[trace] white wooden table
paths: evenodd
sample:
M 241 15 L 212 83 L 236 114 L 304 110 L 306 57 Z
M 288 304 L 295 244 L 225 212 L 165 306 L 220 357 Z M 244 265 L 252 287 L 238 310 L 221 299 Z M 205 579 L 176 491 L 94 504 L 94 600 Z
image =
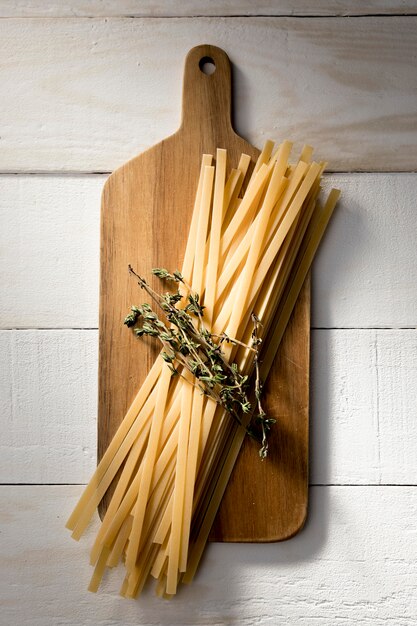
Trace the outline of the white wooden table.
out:
M 2 295 L 0 306 L 1 500 L 1 625 L 198 626 L 209 625 L 410 625 L 417 624 L 417 329 L 417 1 L 340 0 L 261 2 L 123 0 L 56 2 L 0 1 L 1 100 L 0 133 L 0 268 Z M 268 545 L 210 545 L 195 583 L 170 604 L 155 598 L 149 589 L 138 602 L 122 600 L 117 594 L 121 576 L 112 576 L 98 595 L 88 594 L 88 539 L 75 544 L 64 529 L 65 520 L 95 466 L 99 223 L 100 190 L 109 171 L 175 130 L 179 123 L 182 65 L 187 50 L 200 42 L 223 46 L 235 65 L 235 124 L 237 131 L 259 147 L 266 137 L 312 143 L 331 166 L 325 184 L 342 188 L 342 200 L 315 263 L 313 281 L 311 416 L 312 442 L 310 512 L 306 528 L 290 542 Z

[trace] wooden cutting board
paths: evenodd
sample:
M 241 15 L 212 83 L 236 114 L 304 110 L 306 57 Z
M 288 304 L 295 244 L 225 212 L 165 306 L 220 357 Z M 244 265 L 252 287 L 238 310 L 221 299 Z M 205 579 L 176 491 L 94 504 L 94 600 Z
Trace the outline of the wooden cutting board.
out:
M 101 231 L 99 345 L 98 458 L 102 456 L 139 387 L 157 356 L 158 345 L 136 340 L 122 322 L 132 303 L 140 303 L 143 296 L 127 271 L 129 263 L 158 288 L 158 280 L 151 278 L 151 268 L 159 266 L 175 269 L 181 267 L 197 183 L 202 153 L 215 153 L 217 147 L 228 149 L 229 169 L 237 165 L 241 152 L 248 153 L 254 162 L 260 152 L 234 132 L 231 121 L 231 67 L 226 53 L 215 46 L 203 45 L 193 48 L 187 55 L 184 72 L 182 122 L 177 132 L 116 170 L 108 179 L 103 190 L 101 214 Z M 307 511 L 310 290 L 305 284 L 266 386 L 265 404 L 268 413 L 278 420 L 270 440 L 270 455 L 264 463 L 259 460 L 256 444 L 248 440 L 243 447 L 214 525 L 211 538 L 218 541 L 276 541 L 289 538 L 302 527 Z M 216 68 L 211 75 L 203 71 L 207 58 Z M 107 500 L 103 501 L 100 514 L 105 510 Z

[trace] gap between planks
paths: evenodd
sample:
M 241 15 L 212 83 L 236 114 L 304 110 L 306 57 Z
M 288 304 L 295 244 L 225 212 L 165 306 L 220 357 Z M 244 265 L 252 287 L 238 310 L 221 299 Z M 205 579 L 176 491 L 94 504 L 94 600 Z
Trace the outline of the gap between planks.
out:
M 87 20 L 100 19 L 111 20 L 119 19 L 144 20 L 151 19 L 155 20 L 184 19 L 210 19 L 214 18 L 225 19 L 238 19 L 247 18 L 252 19 L 263 18 L 304 19 L 332 19 L 388 18 L 417 16 L 417 10 L 397 13 L 369 13 L 319 14 L 315 15 L 307 14 L 296 14 L 288 13 L 284 14 L 276 13 L 240 13 L 223 15 L 219 13 L 207 14 L 200 14 L 198 13 L 190 15 L 176 14 L 162 15 L 122 14 L 70 15 L 17 15 L 0 16 L 0 20 L 76 20 Z
M 392 487 L 405 488 L 403 487 L 413 488 L 417 488 L 417 483 L 344 483 L 309 483 L 308 487 L 345 487 L 350 488 L 361 487 L 359 488 L 368 487 Z M 4 483 L 0 483 L 0 487 L 23 487 L 27 486 L 34 487 L 45 487 L 49 486 L 64 487 L 70 487 L 74 486 L 87 487 L 86 483 L 13 483 L 8 482 Z
M 384 331 L 388 331 L 417 330 L 417 326 L 379 326 L 381 327 L 365 326 L 361 327 L 355 326 L 333 327 L 311 326 L 309 330 L 316 331 L 350 330 L 369 331 L 373 330 Z M 7 331 L 98 331 L 98 327 L 7 327 L 3 328 L 0 328 L 0 332 Z
M 114 172 L 110 171 L 99 171 L 56 170 L 39 170 L 35 171 L 27 170 L 10 170 L 0 170 L 0 177 L 17 176 L 33 176 L 56 177 L 78 177 L 101 176 L 109 176 Z M 417 173 L 417 167 L 409 170 L 390 169 L 384 170 L 354 170 L 339 170 L 325 169 L 324 178 L 330 175 L 372 175 L 379 174 L 383 175 L 392 174 L 408 174 Z

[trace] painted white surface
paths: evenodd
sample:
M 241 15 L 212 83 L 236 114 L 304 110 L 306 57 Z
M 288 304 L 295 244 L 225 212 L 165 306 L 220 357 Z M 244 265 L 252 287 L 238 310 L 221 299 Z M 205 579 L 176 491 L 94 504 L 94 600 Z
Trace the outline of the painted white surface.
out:
M 316 484 L 416 484 L 417 470 L 417 388 L 415 383 L 417 374 L 417 330 L 317 330 L 312 332 L 311 393 L 311 483 Z M 0 481 L 6 483 L 86 483 L 95 467 L 96 436 L 97 356 L 97 331 L 56 330 L 52 331 L 0 331 L 1 376 L 0 380 L 2 436 L 0 463 Z
M 304 530 L 290 542 L 263 545 L 215 544 L 209 546 L 198 576 L 191 587 L 184 587 L 179 596 L 169 603 L 154 597 L 152 588 L 147 588 L 139 601 L 127 601 L 117 597 L 122 578 L 122 571 L 112 571 L 98 595 L 86 592 L 91 570 L 88 564 L 88 551 L 97 523 L 77 545 L 62 527 L 81 490 L 77 487 L 43 487 L 1 488 L 2 552 L 0 562 L 2 586 L 2 623 L 36 626 L 54 625 L 67 626 L 89 625 L 124 626 L 140 624 L 144 626 L 276 626 L 297 625 L 350 626 L 357 623 L 366 626 L 411 626 L 417 623 L 417 544 L 415 540 L 415 522 L 417 514 L 417 489 L 403 487 L 315 487 L 311 491 L 309 520 Z
M 45 2 L 41 0 L 2 0 L 0 6 L 0 17 L 55 17 L 136 16 L 140 17 L 215 16 L 257 15 L 262 16 L 287 15 L 339 15 L 398 14 L 415 13 L 417 9 L 416 0 L 315 0 L 314 4 L 306 0 L 265 0 L 253 2 L 253 0 L 208 0 L 131 0 L 75 0 L 71 2 Z
M 97 372 L 97 331 L 68 331 L 0 331 L 0 403 L 2 436 L 0 446 L 0 483 L 78 483 L 87 482 L 95 466 L 96 454 Z
M 417 16 L 396 17 L 330 18 L 272 18 L 86 19 L 11 19 L 2 21 L 0 82 L 3 95 L 0 171 L 110 171 L 176 130 L 179 124 L 183 63 L 187 52 L 195 45 L 208 42 L 226 49 L 234 65 L 235 129 L 258 147 L 269 137 L 294 139 L 299 145 L 306 142 L 316 146 L 319 157 L 329 161 L 332 170 L 343 171 L 359 170 L 378 171 L 415 169 L 417 158 L 416 90 Z
M 96 328 L 98 324 L 99 234 L 100 193 L 106 176 L 24 176 L 2 175 L 0 179 L 0 277 L 4 291 L 0 303 L 0 328 Z M 417 204 L 417 174 L 332 174 L 325 178 L 326 193 L 332 186 L 342 189 L 342 196 L 315 262 L 314 273 L 312 325 L 319 328 L 417 327 L 417 231 L 415 227 Z
M 308 526 L 297 537 L 281 545 L 210 545 L 197 580 L 172 603 L 156 600 L 149 589 L 140 603 L 122 600 L 117 594 L 122 572 L 115 572 L 98 596 L 88 594 L 88 541 L 72 542 L 63 525 L 82 488 L 63 484 L 87 481 L 95 463 L 99 197 L 105 177 L 90 172 L 108 172 L 173 131 L 179 124 L 183 59 L 190 46 L 206 41 L 225 47 L 235 65 L 236 130 L 259 146 L 267 136 L 311 142 L 333 170 L 414 171 L 417 163 L 416 94 L 417 17 L 377 17 L 309 19 L 219 17 L 232 14 L 337 15 L 344 13 L 416 13 L 415 1 L 383 1 L 251 2 L 144 0 L 51 2 L 2 0 L 0 10 L 0 19 L 1 85 L 0 171 L 18 174 L 0 176 L 0 328 L 31 328 L 0 331 L 1 482 L 45 483 L 44 485 L 0 487 L 0 623 L 36 626 L 127 626 L 140 623 L 146 626 L 286 626 L 417 625 L 416 479 L 417 471 L 417 345 L 416 174 L 334 174 L 324 184 L 341 187 L 343 195 L 315 264 L 313 286 L 313 325 L 320 327 L 350 327 L 346 330 L 314 330 L 312 336 L 311 407 L 311 482 L 324 485 L 311 488 Z M 219 15 L 218 19 L 152 19 L 148 16 L 196 15 Z M 145 19 L 105 19 L 124 15 L 145 15 Z M 63 172 L 89 172 L 89 176 L 67 175 Z M 49 175 L 27 176 L 27 172 L 45 172 Z
M 375 175 L 360 174 L 356 175 L 333 175 L 326 177 L 324 187 L 328 191 L 332 186 L 343 190 L 340 202 L 336 209 L 314 263 L 313 278 L 312 325 L 321 328 L 342 328 L 385 327 L 390 328 L 417 327 L 417 231 L 416 227 L 417 203 L 417 174 Z
M 310 423 L 311 429 L 311 480 L 313 484 L 416 484 L 417 468 L 417 330 L 314 330 L 312 336 Z
M 0 306 L 1 328 L 29 327 L 33 328 L 98 327 L 100 195 L 105 176 L 73 176 L 69 177 L 21 176 L 0 176 L 0 278 L 3 291 Z

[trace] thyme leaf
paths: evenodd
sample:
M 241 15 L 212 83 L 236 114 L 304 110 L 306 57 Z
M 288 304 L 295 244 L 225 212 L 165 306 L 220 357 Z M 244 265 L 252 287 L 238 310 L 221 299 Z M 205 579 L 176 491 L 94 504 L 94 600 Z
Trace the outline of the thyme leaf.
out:
M 160 279 L 184 284 L 188 291 L 187 302 L 182 309 L 178 306 L 183 297 L 180 292 L 159 294 L 139 275 L 129 266 L 129 271 L 136 279 L 140 287 L 146 291 L 154 305 L 162 311 L 168 324 L 163 321 L 149 303 L 145 303 L 140 306 L 133 306 L 123 322 L 132 329 L 137 337 L 148 336 L 158 339 L 162 345 L 161 356 L 171 371 L 173 376 L 181 375 L 182 367 L 191 372 L 198 382 L 192 384 L 226 410 L 239 425 L 243 426 L 241 415 L 253 414 L 250 424 L 245 427 L 248 434 L 260 443 L 259 455 L 262 460 L 266 458 L 268 451 L 268 435 L 275 420 L 267 417 L 261 402 L 263 384 L 260 378 L 259 367 L 259 353 L 262 340 L 259 334 L 259 329 L 262 325 L 258 317 L 252 312 L 253 329 L 250 346 L 225 334 L 217 335 L 211 333 L 204 325 L 204 307 L 201 303 L 199 295 L 192 290 L 178 271 L 170 272 L 164 268 L 153 268 L 152 273 Z M 254 353 L 254 388 L 253 393 L 257 407 L 253 407 L 249 397 L 249 377 L 241 373 L 236 363 L 229 363 L 222 350 L 223 343 L 241 346 Z

